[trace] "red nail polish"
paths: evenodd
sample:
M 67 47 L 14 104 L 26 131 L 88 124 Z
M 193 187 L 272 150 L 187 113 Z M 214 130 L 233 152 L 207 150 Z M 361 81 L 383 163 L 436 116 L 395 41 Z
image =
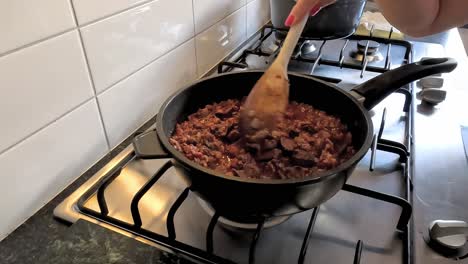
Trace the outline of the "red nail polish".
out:
M 295 18 L 294 15 L 289 15 L 285 22 L 285 26 L 289 27 L 290 26 L 294 23 Z
M 321 6 L 319 5 L 317 5 L 313 7 L 310 11 L 310 16 L 314 16 L 321 10 Z

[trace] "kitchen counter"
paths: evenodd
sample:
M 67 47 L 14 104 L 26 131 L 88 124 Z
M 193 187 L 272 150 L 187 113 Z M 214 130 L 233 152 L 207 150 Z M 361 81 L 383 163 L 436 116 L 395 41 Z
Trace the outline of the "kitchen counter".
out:
M 461 131 L 461 126 L 468 126 L 468 60 L 458 31 L 455 29 L 448 32 L 421 39 L 425 41 L 442 44 L 445 49 L 445 53 L 438 56 L 446 56 L 455 58 L 458 62 L 458 66 L 452 73 L 443 75 L 445 80 L 444 87 L 447 91 L 447 99 L 442 103 L 434 107 L 424 104 L 419 101 L 415 104 L 414 131 L 414 147 L 413 152 L 415 164 L 413 167 L 415 171 L 413 182 L 414 186 L 413 195 L 415 232 L 427 237 L 429 223 L 434 220 L 442 219 L 447 220 L 459 220 L 468 221 L 468 165 L 465 153 Z M 433 263 L 443 258 L 429 248 L 421 237 L 415 236 L 416 263 Z
M 434 108 L 417 102 L 414 122 L 418 124 L 415 130 L 415 148 L 413 152 L 417 168 L 414 178 L 414 212 L 415 232 L 426 233 L 428 223 L 435 219 L 451 219 L 468 220 L 468 211 L 464 208 L 458 208 L 453 205 L 466 205 L 466 189 L 468 185 L 468 171 L 460 131 L 460 125 L 467 121 L 466 103 L 468 99 L 468 74 L 468 61 L 459 34 L 455 29 L 437 36 L 424 39 L 417 39 L 441 44 L 445 47 L 446 55 L 456 58 L 460 66 L 451 74 L 444 76 L 448 93 L 447 100 Z M 85 221 L 79 221 L 72 226 L 61 222 L 53 217 L 53 211 L 56 206 L 89 178 L 104 164 L 129 144 L 130 137 L 80 177 L 0 243 L 0 263 L 7 263 L 133 263 L 150 262 L 155 263 L 180 263 L 178 259 L 161 253 L 156 249 L 139 242 Z M 415 244 L 418 248 L 416 258 L 417 263 L 424 263 L 430 259 L 442 258 L 429 249 L 422 240 L 416 239 Z M 151 120 L 139 130 L 146 130 L 155 120 Z
M 52 241 L 46 245 L 42 245 L 43 250 L 37 254 L 32 252 L 23 256 L 27 258 L 18 259 L 16 254 L 12 254 L 1 260 L 9 262 L 16 259 L 18 262 L 25 263 L 83 264 L 88 263 L 125 263 L 129 264 L 138 263 L 159 263 L 171 264 L 173 263 L 186 263 L 174 255 L 164 251 L 158 250 L 154 247 L 141 243 L 133 239 L 83 220 L 78 220 L 74 225 L 68 228 L 66 233 L 57 237 Z M 31 245 L 21 245 L 21 248 Z

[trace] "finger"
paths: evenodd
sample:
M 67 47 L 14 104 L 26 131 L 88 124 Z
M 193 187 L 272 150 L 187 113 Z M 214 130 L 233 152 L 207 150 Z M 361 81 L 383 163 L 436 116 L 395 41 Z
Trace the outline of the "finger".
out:
M 323 7 L 318 4 L 316 5 L 311 9 L 309 14 L 311 15 L 309 16 L 315 16 L 322 8 Z
M 318 4 L 319 0 L 298 0 L 298 1 L 291 11 L 285 23 L 286 26 L 290 26 L 294 24 L 305 16 L 309 14 L 309 12 L 314 6 Z

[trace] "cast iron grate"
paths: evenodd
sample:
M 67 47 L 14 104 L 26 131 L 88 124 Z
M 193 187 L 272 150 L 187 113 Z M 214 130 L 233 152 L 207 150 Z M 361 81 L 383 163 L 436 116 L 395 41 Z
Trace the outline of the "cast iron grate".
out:
M 80 211 L 87 215 L 128 231 L 135 235 L 143 237 L 189 257 L 189 258 L 206 263 L 234 263 L 234 262 L 214 254 L 213 250 L 215 242 L 213 236 L 214 229 L 219 219 L 222 215 L 218 212 L 215 212 L 211 219 L 206 232 L 206 248 L 203 250 L 181 242 L 177 240 L 177 232 L 175 229 L 174 221 L 177 211 L 189 195 L 190 187 L 185 188 L 172 205 L 167 216 L 166 225 L 168 235 L 166 236 L 153 232 L 142 227 L 142 221 L 138 206 L 140 200 L 158 181 L 173 165 L 171 161 L 167 161 L 140 189 L 133 197 L 131 203 L 131 213 L 133 222 L 125 222 L 109 215 L 108 207 L 105 196 L 105 190 L 117 177 L 128 162 L 133 160 L 143 158 L 138 156 L 138 153 L 132 152 L 106 176 L 100 179 L 98 183 L 86 192 L 79 200 L 77 204 Z M 412 212 L 412 206 L 406 199 L 347 184 L 344 184 L 343 191 L 349 192 L 396 205 L 402 209 L 396 228 L 401 236 L 403 247 L 403 263 L 411 263 L 410 246 L 410 234 L 409 223 Z M 304 263 L 310 239 L 320 207 L 313 209 L 301 247 L 298 253 L 297 263 Z M 258 224 L 251 241 L 248 259 L 250 263 L 255 263 L 256 249 L 257 243 L 261 237 L 263 225 L 267 219 L 265 219 Z M 356 263 L 360 263 L 361 256 L 364 245 L 363 241 L 360 240 L 356 242 L 356 247 L 354 256 L 350 256 L 350 262 Z M 96 192 L 98 202 L 99 210 L 93 210 L 84 205 L 92 196 Z M 410 193 L 408 187 L 406 195 Z M 135 140 L 138 140 L 138 135 Z
M 372 72 L 383 73 L 391 69 L 392 64 L 391 57 L 391 53 L 392 45 L 400 46 L 405 48 L 404 62 L 409 63 L 412 49 L 412 44 L 404 40 L 392 39 L 393 31 L 392 27 L 387 38 L 375 37 L 373 34 L 374 28 L 373 25 L 368 36 L 352 35 L 348 37 L 341 48 L 339 57 L 335 60 L 325 59 L 322 58 L 322 51 L 328 40 L 323 40 L 320 46 L 318 54 L 313 58 L 301 56 L 300 52 L 293 53 L 291 60 L 314 64 L 311 73 L 311 75 L 319 64 L 361 70 L 361 79 L 366 70 Z M 249 67 L 245 60 L 248 55 L 254 55 L 267 57 L 278 54 L 279 48 L 272 53 L 263 51 L 261 47 L 264 41 L 268 39 L 273 33 L 280 33 L 284 34 L 286 30 L 276 28 L 269 24 L 265 25 L 257 34 L 259 39 L 253 45 L 245 49 L 242 54 L 232 61 L 229 58 L 218 65 L 218 73 L 222 73 L 230 71 L 236 68 L 245 69 Z M 366 45 L 364 50 L 362 62 L 360 64 L 345 62 L 345 50 L 351 40 L 360 41 L 365 41 Z M 369 45 L 372 41 L 387 45 L 387 49 L 385 53 L 385 62 L 383 67 L 373 65 L 369 65 L 368 52 Z M 306 45 L 309 39 L 302 37 L 299 42 L 299 45 Z M 284 40 L 278 40 L 278 45 L 281 46 Z
M 128 162 L 140 158 L 137 153 L 132 152 L 106 176 L 100 179 L 98 183 L 86 192 L 79 200 L 77 205 L 80 211 L 89 216 L 126 230 L 135 235 L 143 237 L 177 252 L 197 261 L 205 263 L 234 263 L 234 262 L 214 254 L 214 244 L 213 233 L 219 219 L 222 215 L 218 212 L 214 213 L 206 231 L 206 248 L 203 250 L 178 241 L 174 221 L 178 210 L 190 194 L 190 186 L 184 189 L 169 210 L 166 222 L 167 236 L 162 235 L 143 228 L 141 217 L 138 206 L 139 202 L 143 197 L 173 165 L 170 161 L 166 162 L 141 188 L 135 195 L 131 202 L 131 213 L 133 222 L 126 222 L 110 216 L 105 196 L 105 190 L 117 177 Z M 391 59 L 390 52 L 392 45 L 399 45 L 406 48 L 405 58 L 406 62 L 410 62 L 411 46 L 409 42 L 391 39 L 392 30 L 387 38 L 372 37 L 372 29 L 369 37 L 352 35 L 344 43 L 337 61 L 326 60 L 322 58 L 322 50 L 327 41 L 322 42 L 317 57 L 312 59 L 294 55 L 293 60 L 313 64 L 311 75 L 319 64 L 340 67 L 344 67 L 361 70 L 361 78 L 365 71 L 382 73 L 388 71 L 391 67 Z M 412 187 L 408 147 L 403 144 L 381 138 L 385 127 L 386 109 L 383 110 L 380 129 L 374 137 L 371 159 L 370 170 L 374 168 L 377 150 L 386 151 L 398 154 L 401 162 L 405 165 L 405 182 L 406 186 L 404 198 L 399 197 L 347 184 L 342 188 L 345 191 L 396 205 L 402 209 L 396 229 L 402 242 L 403 248 L 402 257 L 403 263 L 412 263 L 410 217 L 411 219 L 412 208 L 410 195 Z M 360 64 L 350 64 L 344 62 L 344 51 L 350 40 L 366 41 L 365 55 L 369 45 L 369 40 L 387 44 L 387 48 L 384 67 L 369 66 L 366 55 Z M 239 57 L 233 61 L 223 61 L 218 66 L 218 73 L 231 72 L 234 68 L 247 69 L 248 66 L 245 61 L 247 55 L 252 54 L 263 56 L 272 56 L 260 49 L 262 42 L 275 32 L 280 30 L 274 28 L 270 25 L 265 25 L 259 33 L 259 41 L 251 47 L 245 49 Z M 297 259 L 290 262 L 304 263 L 311 236 L 321 207 L 313 208 Z M 248 259 L 250 263 L 256 263 L 257 244 L 261 237 L 264 223 L 269 219 L 265 219 L 258 224 L 250 243 Z M 350 256 L 350 263 L 360 264 L 364 241 L 359 240 L 356 243 L 354 256 Z M 403 112 L 409 112 L 412 96 L 410 88 L 402 88 L 397 91 L 406 97 Z M 96 192 L 98 203 L 99 211 L 83 206 Z M 313 76 L 331 82 L 341 82 L 337 79 L 317 76 Z M 408 125 L 406 136 L 411 138 Z
M 410 60 L 412 49 L 412 43 L 402 40 L 392 39 L 393 31 L 392 27 L 387 38 L 375 37 L 373 35 L 374 28 L 372 25 L 369 36 L 351 35 L 345 41 L 336 60 L 327 59 L 323 59 L 323 48 L 328 44 L 327 40 L 323 40 L 318 50 L 318 54 L 313 58 L 301 55 L 302 46 L 307 44 L 308 38 L 300 38 L 298 51 L 292 55 L 291 61 L 295 61 L 299 62 L 312 64 L 312 69 L 309 75 L 322 80 L 333 83 L 338 83 L 342 80 L 313 74 L 318 65 L 324 65 L 360 70 L 360 77 L 363 78 L 366 71 L 379 73 L 383 73 L 390 70 L 392 65 L 391 56 L 392 45 L 405 48 L 405 54 L 402 62 L 407 64 Z M 242 53 L 234 58 L 228 58 L 218 64 L 217 69 L 218 73 L 224 73 L 232 71 L 234 69 L 248 69 L 247 56 L 254 55 L 264 57 L 276 56 L 280 49 L 276 49 L 273 53 L 266 52 L 262 50 L 262 46 L 267 39 L 275 33 L 285 33 L 285 30 L 276 28 L 269 24 L 264 26 L 253 38 L 258 38 L 258 41 L 254 42 L 251 46 L 243 50 Z M 361 63 L 353 63 L 345 62 L 345 50 L 351 40 L 356 41 L 363 41 L 366 43 Z M 385 62 L 383 67 L 373 65 L 369 65 L 368 52 L 369 45 L 372 41 L 386 45 Z M 405 95 L 405 102 L 403 111 L 407 113 L 410 109 L 412 98 L 411 91 L 407 88 L 401 88 L 395 92 Z M 283 41 L 279 39 L 278 46 L 282 45 Z

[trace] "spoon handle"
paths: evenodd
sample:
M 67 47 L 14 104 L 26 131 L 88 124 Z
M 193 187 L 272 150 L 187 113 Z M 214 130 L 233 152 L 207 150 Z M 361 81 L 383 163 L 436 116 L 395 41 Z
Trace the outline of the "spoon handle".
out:
M 299 39 L 308 20 L 309 16 L 306 15 L 297 23 L 290 27 L 287 35 L 283 43 L 280 51 L 275 61 L 276 63 L 280 63 L 280 64 L 287 72 L 287 69 L 290 59 Z

